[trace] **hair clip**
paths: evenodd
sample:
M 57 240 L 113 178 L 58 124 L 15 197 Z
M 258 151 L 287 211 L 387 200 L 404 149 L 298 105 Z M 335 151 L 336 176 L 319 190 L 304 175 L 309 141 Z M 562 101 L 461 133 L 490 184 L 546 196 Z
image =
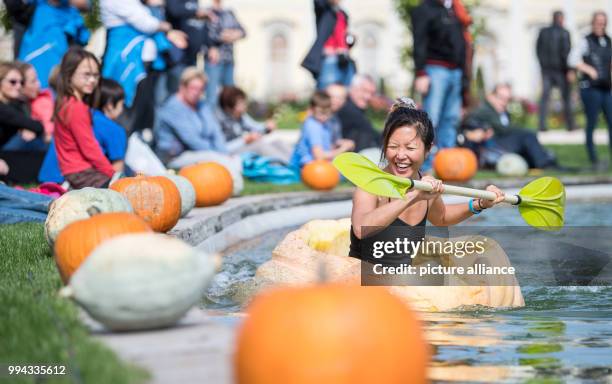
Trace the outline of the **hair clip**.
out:
M 417 106 L 413 99 L 405 96 L 403 96 L 396 99 L 396 103 L 397 103 L 399 107 L 409 108 L 410 109 L 417 109 Z

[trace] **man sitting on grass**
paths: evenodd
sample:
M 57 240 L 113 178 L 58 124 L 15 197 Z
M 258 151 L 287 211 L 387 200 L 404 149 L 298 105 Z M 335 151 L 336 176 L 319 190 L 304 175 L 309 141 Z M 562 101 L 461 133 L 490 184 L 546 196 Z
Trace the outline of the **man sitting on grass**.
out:
M 563 170 L 557 163 L 553 154 L 548 152 L 540 143 L 535 133 L 512 125 L 507 108 L 512 98 L 512 90 L 509 84 L 502 83 L 495 86 L 493 90 L 480 105 L 467 116 L 466 121 L 476 122 L 486 134 L 480 135 L 483 143 L 487 142 L 489 146 L 495 145 L 505 151 L 521 155 L 527 162 L 530 168 L 551 169 Z

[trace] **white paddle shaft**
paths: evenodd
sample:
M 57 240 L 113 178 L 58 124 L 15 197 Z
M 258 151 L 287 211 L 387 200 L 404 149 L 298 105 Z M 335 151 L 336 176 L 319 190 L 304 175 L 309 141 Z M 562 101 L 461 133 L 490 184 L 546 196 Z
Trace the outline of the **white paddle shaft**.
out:
M 496 196 L 494 192 L 462 187 L 450 185 L 445 185 L 443 194 L 447 194 L 454 195 L 477 198 L 482 198 L 488 200 L 495 200 Z M 432 187 L 430 183 L 418 180 L 413 180 L 413 188 L 420 190 L 427 191 L 431 191 Z M 519 203 L 520 199 L 517 195 L 506 195 L 504 201 L 504 202 L 515 205 Z

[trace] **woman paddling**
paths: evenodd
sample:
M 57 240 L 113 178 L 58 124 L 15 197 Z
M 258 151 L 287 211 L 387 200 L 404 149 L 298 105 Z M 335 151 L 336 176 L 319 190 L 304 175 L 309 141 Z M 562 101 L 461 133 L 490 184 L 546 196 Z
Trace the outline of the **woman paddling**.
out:
M 377 260 L 365 252 L 361 241 L 370 235 L 374 229 L 379 230 L 378 237 L 394 227 L 400 227 L 401 234 L 418 242 L 423 238 L 425 225 L 427 220 L 435 226 L 449 226 L 457 224 L 476 214 L 501 202 L 504 198 L 504 193 L 494 185 L 487 186 L 487 190 L 495 193 L 497 197 L 494 201 L 482 199 L 472 199 L 468 203 L 452 204 L 445 204 L 441 197 L 444 187 L 441 181 L 429 176 L 422 176 L 419 170 L 430 150 L 434 139 L 434 129 L 426 112 L 417 109 L 415 104 L 410 98 L 400 98 L 392 106 L 385 122 L 383 133 L 382 159 L 386 165 L 384 170 L 392 175 L 420 180 L 430 183 L 433 189 L 430 193 L 414 189 L 405 194 L 405 199 L 392 199 L 371 194 L 359 188 L 356 189 L 353 198 L 351 240 L 349 256 L 370 262 L 393 261 L 388 259 Z

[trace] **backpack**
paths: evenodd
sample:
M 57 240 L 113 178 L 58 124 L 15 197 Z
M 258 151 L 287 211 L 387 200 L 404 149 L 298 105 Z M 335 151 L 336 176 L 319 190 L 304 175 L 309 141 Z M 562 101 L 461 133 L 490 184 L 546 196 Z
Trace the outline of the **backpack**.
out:
M 242 172 L 243 176 L 251 180 L 259 182 L 266 182 L 276 184 L 291 184 L 301 182 L 300 171 L 288 166 L 280 160 L 259 155 L 251 152 L 241 154 L 243 168 Z

